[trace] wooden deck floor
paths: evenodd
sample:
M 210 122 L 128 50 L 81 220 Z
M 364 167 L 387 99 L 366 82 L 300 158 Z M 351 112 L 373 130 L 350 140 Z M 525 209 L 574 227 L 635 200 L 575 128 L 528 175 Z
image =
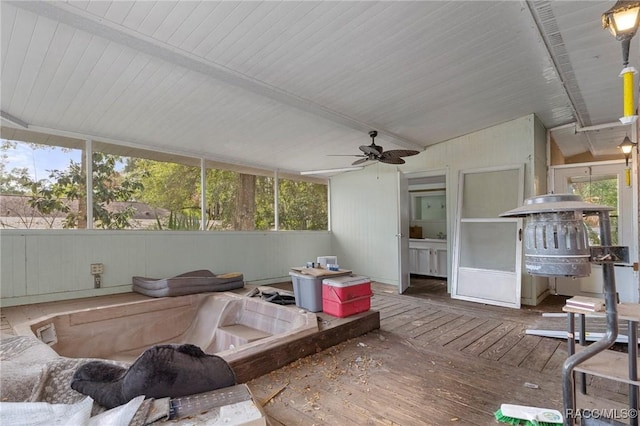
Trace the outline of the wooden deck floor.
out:
M 565 342 L 560 339 L 525 335 L 524 330 L 534 327 L 540 320 L 542 312 L 560 312 L 566 298 L 551 295 L 539 306 L 516 310 L 450 299 L 446 291 L 446 281 L 434 279 L 412 279 L 412 285 L 405 295 L 398 295 L 395 287 L 373 283 L 372 308 L 380 313 L 380 329 L 343 342 L 249 381 L 249 385 L 258 400 L 268 400 L 265 410 L 272 425 L 443 425 L 447 424 L 474 425 L 496 424 L 492 416 L 502 403 L 509 403 L 562 409 L 561 367 L 567 355 Z M 588 394 L 624 403 L 626 399 L 626 388 L 604 380 L 589 379 Z M 281 365 L 276 358 L 272 363 Z
M 374 283 L 372 308 L 380 311 L 381 329 L 342 343 L 249 382 L 252 391 L 261 399 L 284 387 L 265 407 L 273 425 L 351 424 L 364 425 L 483 425 L 496 424 L 493 415 L 502 403 L 538 406 L 562 410 L 561 366 L 567 356 L 566 343 L 559 339 L 525 335 L 524 331 L 538 321 L 542 312 L 560 312 L 566 298 L 551 296 L 539 307 L 515 310 L 450 299 L 446 292 L 446 281 L 416 278 L 406 295 L 398 295 L 395 288 Z M 615 384 L 591 381 L 588 388 L 589 394 L 625 402 L 625 389 L 618 389 Z

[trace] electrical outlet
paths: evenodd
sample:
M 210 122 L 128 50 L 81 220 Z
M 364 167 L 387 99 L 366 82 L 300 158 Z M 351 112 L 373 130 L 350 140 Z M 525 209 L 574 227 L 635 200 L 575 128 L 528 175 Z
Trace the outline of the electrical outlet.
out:
M 94 263 L 96 264 L 91 264 L 91 274 L 94 275 L 99 275 L 104 273 L 104 264 L 100 263 Z

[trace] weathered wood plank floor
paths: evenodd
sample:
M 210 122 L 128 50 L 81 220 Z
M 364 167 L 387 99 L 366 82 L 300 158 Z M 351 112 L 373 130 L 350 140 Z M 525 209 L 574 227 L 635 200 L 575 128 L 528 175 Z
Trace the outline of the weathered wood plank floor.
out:
M 446 293 L 446 281 L 412 278 L 412 286 L 405 295 L 398 295 L 393 287 L 373 283 L 372 309 L 380 311 L 381 329 L 342 343 L 249 382 L 251 388 L 260 400 L 285 385 L 286 387 L 264 407 L 273 425 L 342 425 L 347 423 L 362 425 L 483 425 L 496 424 L 493 414 L 503 402 L 552 408 L 562 411 L 561 367 L 567 355 L 566 343 L 559 339 L 525 335 L 524 331 L 538 321 L 542 312 L 560 312 L 566 298 L 552 296 L 540 306 L 515 310 L 449 299 Z M 613 385 L 599 381 L 591 381 L 587 391 L 591 394 L 624 402 L 626 397 Z
M 380 313 L 380 328 L 313 354 L 247 382 L 259 401 L 283 389 L 264 406 L 271 425 L 432 425 L 458 424 L 463 425 L 496 425 L 493 415 L 502 402 L 562 409 L 561 367 L 567 355 L 566 343 L 560 339 L 525 335 L 525 330 L 539 324 L 542 312 L 560 312 L 566 298 L 551 295 L 539 307 L 527 307 L 517 310 L 455 300 L 448 297 L 445 280 L 412 278 L 412 285 L 405 295 L 398 295 L 394 287 L 373 283 L 372 308 Z M 588 394 L 624 403 L 626 399 L 626 389 L 603 379 L 588 378 Z M 141 296 L 134 294 L 112 296 L 114 300 L 131 301 Z M 57 309 L 54 303 L 37 307 L 39 315 L 48 313 L 46 309 Z M 3 332 L 11 331 L 10 324 L 3 321 Z M 278 287 L 286 289 L 289 284 L 283 283 Z M 5 310 L 20 313 L 23 309 Z M 280 365 L 275 358 L 273 364 Z

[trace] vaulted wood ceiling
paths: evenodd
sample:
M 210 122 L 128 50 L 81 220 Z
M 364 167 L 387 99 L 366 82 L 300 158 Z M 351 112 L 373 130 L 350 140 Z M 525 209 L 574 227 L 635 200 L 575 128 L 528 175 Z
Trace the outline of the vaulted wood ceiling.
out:
M 557 141 L 566 156 L 590 150 L 595 155 L 615 154 L 626 129 L 617 128 L 591 132 L 574 131 L 584 127 L 616 122 L 622 114 L 620 71 L 622 67 L 620 43 L 600 27 L 600 15 L 614 3 L 609 1 L 535 2 L 505 1 L 343 2 L 87 1 L 53 2 L 1 1 L 1 52 L 2 56 L 1 105 L 4 126 L 24 122 L 31 129 L 47 128 L 175 152 L 200 155 L 215 160 L 292 172 L 348 166 L 355 158 L 330 156 L 326 154 L 358 154 L 358 145 L 369 144 L 368 130 L 379 130 L 376 142 L 388 149 L 407 148 L 418 149 L 535 112 L 548 129 L 576 122 L 558 132 Z M 638 40 L 632 41 L 631 64 L 638 69 Z

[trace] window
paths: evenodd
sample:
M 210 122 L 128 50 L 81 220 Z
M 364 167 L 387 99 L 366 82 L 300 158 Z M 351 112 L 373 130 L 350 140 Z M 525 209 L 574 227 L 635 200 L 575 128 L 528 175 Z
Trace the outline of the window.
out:
M 125 166 L 121 173 L 122 178 L 129 182 L 123 192 L 129 191 L 128 208 L 132 213 L 129 227 L 156 230 L 201 230 L 201 210 L 200 194 L 201 180 L 201 169 L 197 164 L 199 160 L 173 156 L 168 159 L 148 151 L 135 150 L 124 160 Z M 94 182 L 94 192 L 98 192 L 100 182 Z
M 39 133 L 2 127 L 0 175 L 0 228 L 32 229 L 77 228 L 78 224 L 76 218 L 83 200 L 86 195 L 82 165 L 84 141 L 70 138 L 56 137 Z
M 207 196 L 206 201 L 207 215 L 210 220 L 209 230 L 235 230 L 242 231 L 274 229 L 273 188 L 273 178 L 264 176 L 217 168 L 207 168 L 207 177 L 206 186 Z
M 278 182 L 278 207 L 279 229 L 284 230 L 328 230 L 328 202 L 327 185 L 318 183 L 282 178 Z
M 2 128 L 2 162 L 0 170 L 0 207 L 3 212 L 0 216 L 0 226 L 4 228 L 68 228 L 172 230 L 234 230 L 238 231 L 299 230 L 328 230 L 328 200 L 326 182 L 314 178 L 278 177 L 273 171 L 251 168 L 207 160 L 202 164 L 202 159 L 136 148 L 95 140 L 91 141 L 43 134 L 25 130 Z M 87 174 L 91 170 L 92 191 L 86 192 Z M 85 149 L 91 150 L 91 164 L 86 164 Z M 279 205 L 278 214 L 279 220 L 276 224 L 276 201 Z M 204 190 L 201 174 L 204 168 Z M 276 181 L 278 186 L 278 196 L 276 200 Z M 89 198 L 92 208 L 88 211 Z
M 613 209 L 609 214 L 610 219 L 611 235 L 612 245 L 618 245 L 619 237 L 619 223 L 618 192 L 619 186 L 618 175 L 614 174 L 602 174 L 597 175 L 570 177 L 568 184 L 570 193 L 580 195 L 584 201 L 594 204 L 612 207 Z M 598 215 L 584 217 L 588 229 L 590 245 L 601 245 L 600 236 L 600 227 Z

